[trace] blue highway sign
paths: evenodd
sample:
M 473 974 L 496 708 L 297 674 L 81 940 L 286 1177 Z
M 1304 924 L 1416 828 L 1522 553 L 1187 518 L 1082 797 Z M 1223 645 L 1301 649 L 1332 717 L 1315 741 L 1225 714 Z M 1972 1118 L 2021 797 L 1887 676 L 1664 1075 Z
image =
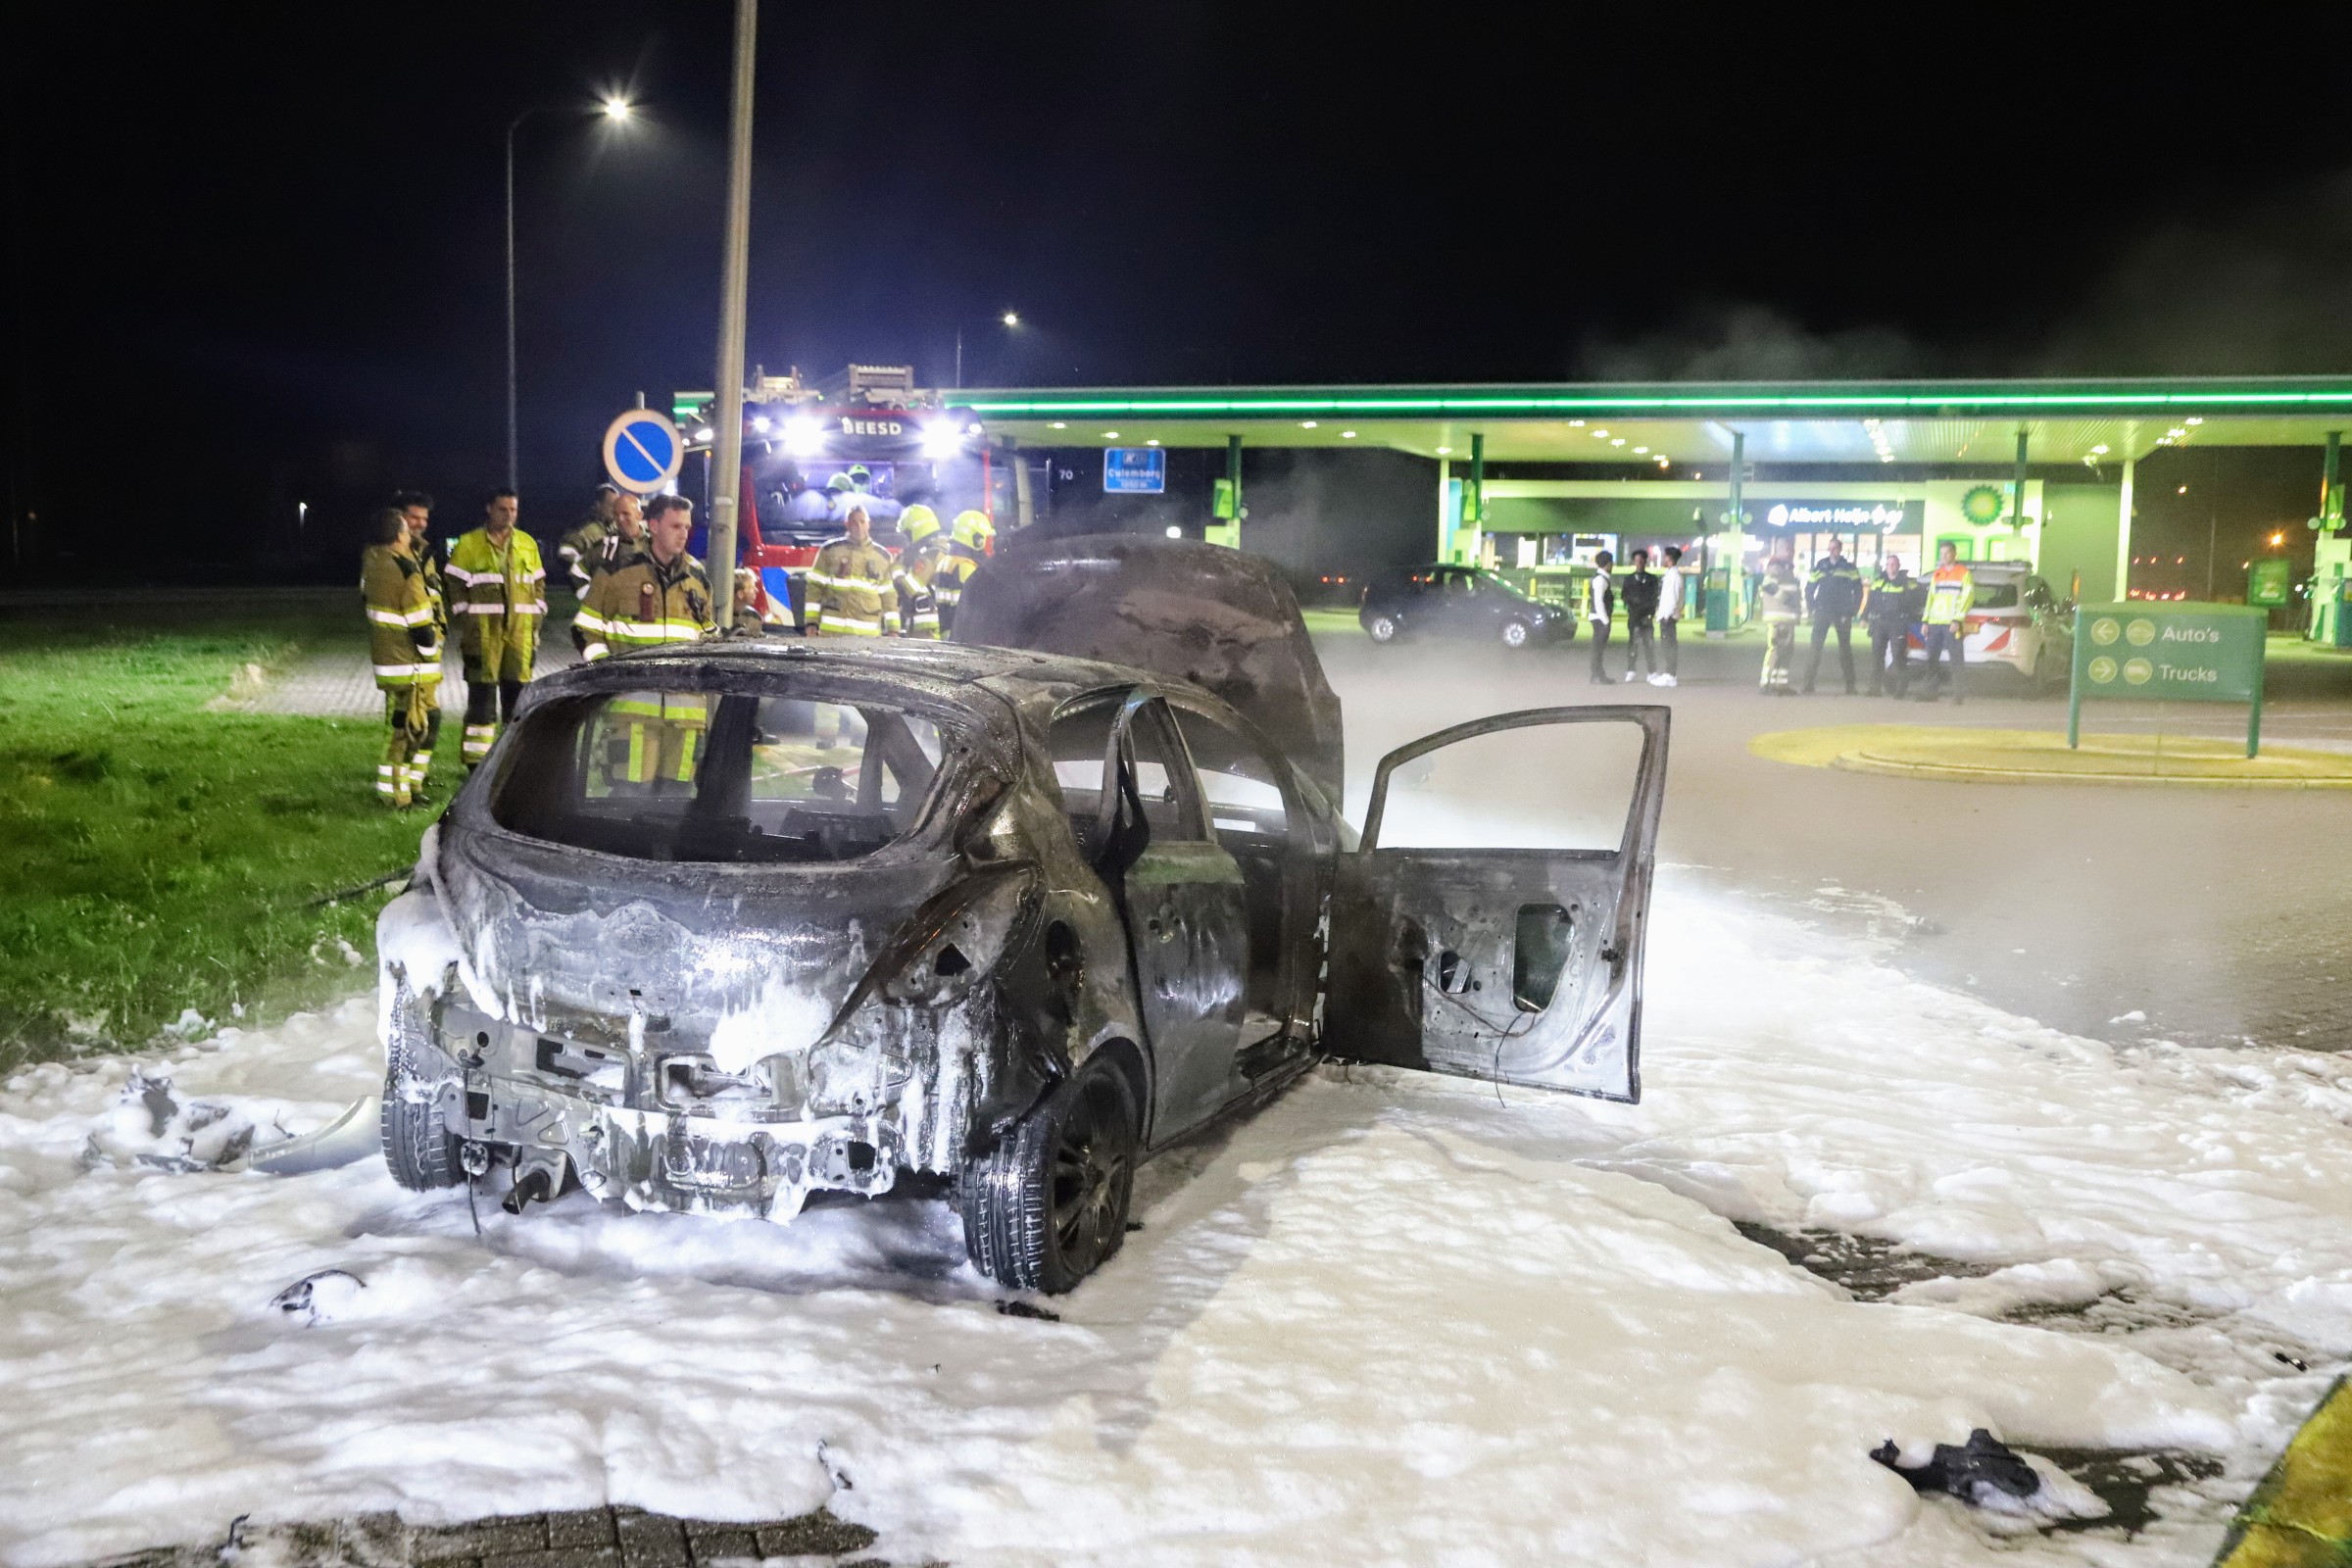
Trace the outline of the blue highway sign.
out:
M 1140 494 L 1159 494 L 1165 491 L 1165 453 L 1162 448 L 1108 448 L 1104 450 L 1103 487 L 1106 493 Z

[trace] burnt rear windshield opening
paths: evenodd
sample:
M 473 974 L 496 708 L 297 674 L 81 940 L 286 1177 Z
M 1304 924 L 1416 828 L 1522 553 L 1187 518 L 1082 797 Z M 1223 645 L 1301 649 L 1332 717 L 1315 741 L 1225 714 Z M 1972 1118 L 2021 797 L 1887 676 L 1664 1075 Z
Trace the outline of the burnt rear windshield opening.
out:
M 915 829 L 940 774 L 956 765 L 966 750 L 959 738 L 925 715 L 881 703 L 795 699 L 718 692 L 639 689 L 550 704 L 530 715 L 489 804 L 493 819 L 511 831 L 547 842 L 649 860 L 750 863 L 819 863 L 855 860 L 894 843 Z

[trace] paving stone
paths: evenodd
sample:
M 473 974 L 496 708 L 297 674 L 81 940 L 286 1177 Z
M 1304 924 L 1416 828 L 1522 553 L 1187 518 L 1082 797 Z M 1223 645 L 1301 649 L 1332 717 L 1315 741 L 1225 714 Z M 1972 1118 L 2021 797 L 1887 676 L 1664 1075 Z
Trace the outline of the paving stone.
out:
M 548 1543 L 546 1518 L 541 1514 L 493 1518 L 463 1525 L 417 1531 L 411 1550 L 416 1563 L 437 1563 L 455 1559 L 510 1555 L 546 1549 Z
M 611 1545 L 617 1544 L 612 1510 L 604 1508 L 563 1512 L 551 1512 L 546 1517 L 549 1545 L 554 1548 Z
M 676 1519 L 651 1514 L 623 1514 L 615 1510 L 615 1527 L 625 1568 L 691 1568 L 692 1561 L 682 1524 Z
M 761 1556 L 839 1555 L 863 1549 L 873 1544 L 878 1536 L 871 1529 L 841 1520 L 822 1509 L 788 1520 L 757 1526 L 754 1532 Z
M 622 1560 L 618 1546 L 595 1546 L 552 1548 L 538 1551 L 487 1556 L 481 1559 L 481 1568 L 621 1568 Z
M 717 1558 L 755 1558 L 761 1555 L 753 1528 L 744 1524 L 690 1520 L 684 1522 L 690 1547 L 698 1563 Z

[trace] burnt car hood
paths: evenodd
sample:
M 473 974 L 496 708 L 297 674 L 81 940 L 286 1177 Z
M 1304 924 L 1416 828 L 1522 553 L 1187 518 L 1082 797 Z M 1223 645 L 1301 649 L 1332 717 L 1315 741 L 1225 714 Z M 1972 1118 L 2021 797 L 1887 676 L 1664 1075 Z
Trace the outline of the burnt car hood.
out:
M 1034 541 L 1016 535 L 965 585 L 953 626 L 954 641 L 1102 660 L 1201 686 L 1243 713 L 1268 735 L 1282 738 L 1292 762 L 1335 802 L 1343 796 L 1342 710 L 1316 656 L 1295 597 L 1272 562 L 1197 541 L 1102 534 Z

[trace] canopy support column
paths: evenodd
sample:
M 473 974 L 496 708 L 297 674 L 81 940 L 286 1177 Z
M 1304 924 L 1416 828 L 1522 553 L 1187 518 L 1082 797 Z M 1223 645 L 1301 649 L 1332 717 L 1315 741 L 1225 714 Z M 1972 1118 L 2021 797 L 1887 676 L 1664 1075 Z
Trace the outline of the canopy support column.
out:
M 1203 532 L 1206 543 L 1239 549 L 1244 511 L 1242 487 L 1242 434 L 1228 434 L 1226 473 L 1219 485 L 1219 493 L 1212 508 L 1214 519 Z
M 1746 619 L 1744 569 L 1745 546 L 1743 499 L 1744 469 L 1744 432 L 1733 430 L 1726 511 L 1721 520 L 1721 531 L 1713 536 L 1713 555 L 1706 575 L 1706 600 L 1705 634 L 1710 637 L 1722 636 Z
M 2113 602 L 2123 602 L 2128 598 L 2130 569 L 2132 559 L 2132 531 L 2134 503 L 2135 460 L 2128 455 L 2123 464 L 2119 503 L 2119 526 Z
M 1485 437 L 1483 432 L 1474 432 L 1472 438 L 1471 476 L 1463 494 L 1462 524 L 1457 533 L 1451 559 L 1458 564 L 1476 565 L 1482 557 L 1485 514 L 1484 498 Z
M 2029 435 L 2022 426 L 2015 436 L 2015 452 L 2010 506 L 2010 520 L 2013 530 L 2021 530 L 2027 519 L 2026 505 L 2029 454 Z

